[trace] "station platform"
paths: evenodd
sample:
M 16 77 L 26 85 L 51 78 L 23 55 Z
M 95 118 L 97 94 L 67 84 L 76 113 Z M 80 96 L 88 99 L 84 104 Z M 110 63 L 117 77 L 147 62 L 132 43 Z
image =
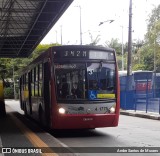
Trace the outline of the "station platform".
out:
M 20 155 L 27 156 L 62 156 L 66 155 L 65 151 L 68 151 L 67 156 L 74 156 L 76 155 L 69 147 L 58 140 L 46 130 L 41 128 L 37 123 L 32 122 L 24 116 L 23 112 L 24 111 L 20 112 L 15 111 L 18 102 L 14 100 L 7 100 L 5 101 L 7 114 L 5 117 L 1 117 L 0 120 L 0 156 L 22 156 Z
M 19 106 L 19 102 L 15 100 L 7 100 L 5 101 L 6 105 L 6 109 L 7 113 L 6 117 L 4 117 L 0 118 L 0 156 L 21 156 L 23 151 L 23 156 L 40 156 L 44 155 L 51 156 L 55 156 L 59 155 L 66 156 L 66 150 L 64 152 L 64 149 L 68 150 L 67 156 L 72 156 L 79 155 L 79 154 L 72 151 L 69 147 L 58 140 L 52 135 L 47 131 L 43 129 L 37 124 L 33 122 L 30 122 L 28 118 L 24 117 L 24 113 L 20 110 Z M 120 114 L 150 119 L 159 120 L 160 120 L 160 114 L 156 113 L 149 112 L 145 113 L 144 111 L 136 111 L 136 112 L 132 110 L 122 110 L 121 109 Z

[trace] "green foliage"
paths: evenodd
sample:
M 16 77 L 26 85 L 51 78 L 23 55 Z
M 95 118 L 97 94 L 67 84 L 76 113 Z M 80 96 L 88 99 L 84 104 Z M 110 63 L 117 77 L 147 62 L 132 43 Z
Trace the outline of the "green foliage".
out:
M 148 70 L 154 70 L 154 62 L 156 66 L 156 71 L 159 72 L 160 72 L 160 56 L 159 51 L 160 53 L 160 4 L 158 7 L 153 9 L 149 19 L 148 22 L 148 30 L 145 36 L 145 44 L 141 49 L 141 55 L 143 58 L 143 64 L 145 65 L 145 69 Z
M 152 28 L 153 30 L 155 26 L 155 22 L 160 20 L 160 4 L 159 6 L 154 8 L 151 13 L 148 20 L 148 31 L 149 33 Z
M 13 99 L 14 97 L 14 89 L 12 88 L 7 87 L 9 88 L 4 88 L 4 98 L 7 99 Z
M 117 55 L 121 55 L 122 51 L 122 44 L 118 42 L 118 39 L 113 39 L 112 37 L 111 41 L 107 41 L 105 42 L 105 46 L 108 47 L 112 48 L 116 50 Z
M 118 68 L 120 70 L 122 70 L 122 57 L 117 55 Z
M 141 63 L 142 63 L 146 66 L 144 67 L 146 71 L 147 70 L 153 71 L 154 69 L 154 49 L 148 45 L 144 45 L 141 49 L 141 56 L 140 54 L 141 58 Z
M 132 69 L 133 71 L 140 70 L 145 70 L 145 65 L 141 64 L 135 64 Z
M 36 58 L 42 53 L 50 47 L 60 45 L 56 43 L 57 44 L 39 44 L 37 47 L 29 57 L 29 59 L 34 60 Z
M 38 45 L 36 49 L 33 52 L 28 58 L 13 58 L 15 59 L 9 58 L 0 58 L 0 65 L 1 77 L 4 81 L 4 79 L 8 79 L 13 81 L 13 75 L 15 80 L 16 81 L 19 75 L 19 71 L 29 64 L 34 59 L 37 57 L 43 52 L 47 49 L 52 46 L 55 46 L 59 44 L 43 44 L 41 45 L 42 44 Z

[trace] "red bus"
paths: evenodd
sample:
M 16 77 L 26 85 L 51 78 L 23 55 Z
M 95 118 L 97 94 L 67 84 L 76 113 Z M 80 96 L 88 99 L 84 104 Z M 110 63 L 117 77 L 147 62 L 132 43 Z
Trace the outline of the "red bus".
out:
M 26 115 L 30 116 L 41 123 L 44 126 L 46 126 L 52 129 L 86 129 L 102 127 L 110 127 L 118 125 L 120 104 L 120 93 L 118 71 L 115 53 L 114 49 L 93 46 L 75 45 L 70 45 L 66 46 L 56 46 L 50 48 L 43 53 L 22 71 L 20 78 L 20 104 Z

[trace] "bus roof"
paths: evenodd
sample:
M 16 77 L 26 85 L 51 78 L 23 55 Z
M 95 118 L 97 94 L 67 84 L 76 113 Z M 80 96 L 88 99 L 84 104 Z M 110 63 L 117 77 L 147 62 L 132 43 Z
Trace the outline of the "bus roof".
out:
M 67 50 L 76 48 L 81 49 L 89 49 L 96 50 L 111 51 L 111 52 L 116 51 L 112 48 L 100 46 L 86 45 L 64 45 L 62 46 L 52 46 L 51 48 L 55 50 L 66 49 Z
M 41 58 L 45 59 L 44 58 L 49 54 L 50 48 L 53 52 L 53 50 L 64 50 L 62 49 L 67 50 L 77 49 L 81 50 L 85 49 L 86 50 L 98 50 L 111 52 L 115 52 L 115 50 L 111 48 L 99 46 L 87 45 L 64 45 L 60 46 L 54 46 L 50 47 L 43 52 L 35 59 L 27 66 L 23 69 L 19 71 L 20 76 L 21 75 L 25 72 L 29 71 L 30 69 L 30 67 L 31 69 L 33 65 L 37 65 L 36 64 L 40 59 Z

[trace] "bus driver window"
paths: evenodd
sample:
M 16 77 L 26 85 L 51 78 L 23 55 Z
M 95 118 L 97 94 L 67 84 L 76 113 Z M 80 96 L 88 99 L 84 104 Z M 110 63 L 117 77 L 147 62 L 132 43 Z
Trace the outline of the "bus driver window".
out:
M 62 86 L 61 90 L 62 98 L 66 98 L 67 96 L 68 94 L 69 96 L 69 86 L 67 82 L 67 80 L 68 79 L 64 78 L 62 80 Z
M 71 91 L 74 98 L 82 98 L 82 91 L 80 91 L 80 89 L 78 87 L 78 83 L 74 83 L 73 86 L 72 90 Z

